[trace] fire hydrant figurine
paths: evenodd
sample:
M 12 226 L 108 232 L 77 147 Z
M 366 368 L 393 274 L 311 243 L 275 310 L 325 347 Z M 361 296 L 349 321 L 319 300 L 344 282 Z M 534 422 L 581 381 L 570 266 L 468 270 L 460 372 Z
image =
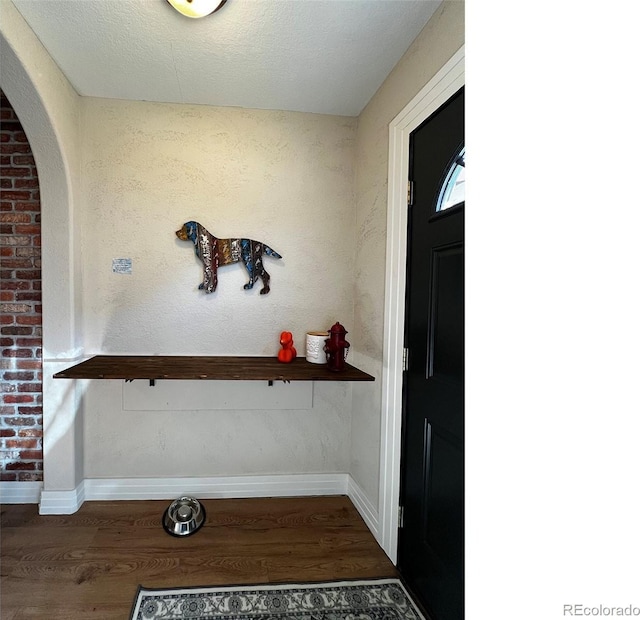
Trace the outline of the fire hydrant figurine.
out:
M 325 340 L 324 352 L 326 352 L 328 369 L 335 372 L 340 372 L 345 370 L 345 361 L 350 343 L 345 340 L 345 337 L 348 332 L 345 329 L 338 321 L 331 328 L 329 332 L 329 338 Z
M 278 353 L 278 361 L 285 363 L 289 363 L 293 361 L 297 356 L 297 352 L 294 346 L 293 336 L 291 332 L 283 331 L 280 336 L 280 342 L 282 349 Z

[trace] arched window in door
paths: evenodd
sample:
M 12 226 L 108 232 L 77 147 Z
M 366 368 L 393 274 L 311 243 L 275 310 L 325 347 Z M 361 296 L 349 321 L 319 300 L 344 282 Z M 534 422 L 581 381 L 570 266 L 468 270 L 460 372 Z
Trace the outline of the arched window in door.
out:
M 465 148 L 464 144 L 453 160 L 446 173 L 438 198 L 436 205 L 436 213 L 464 203 L 465 201 Z

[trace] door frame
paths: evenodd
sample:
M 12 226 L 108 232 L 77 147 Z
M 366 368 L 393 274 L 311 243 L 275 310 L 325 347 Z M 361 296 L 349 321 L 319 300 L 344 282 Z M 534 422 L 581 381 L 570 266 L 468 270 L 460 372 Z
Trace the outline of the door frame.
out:
M 387 224 L 383 359 L 381 413 L 381 442 L 379 496 L 379 543 L 392 561 L 397 564 L 398 546 L 398 508 L 400 504 L 400 473 L 403 371 L 402 369 L 405 325 L 406 262 L 408 217 L 407 186 L 409 175 L 409 145 L 411 132 L 415 129 L 465 84 L 464 60 L 465 53 L 463 45 L 395 118 L 389 125 L 389 151 Z

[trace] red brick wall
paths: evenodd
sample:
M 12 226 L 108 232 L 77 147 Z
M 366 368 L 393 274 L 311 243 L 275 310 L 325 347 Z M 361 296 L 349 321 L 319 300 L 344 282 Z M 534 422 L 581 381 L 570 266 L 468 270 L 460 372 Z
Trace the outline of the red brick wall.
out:
M 41 481 L 43 473 L 42 460 L 42 339 L 40 203 L 38 178 L 34 158 L 22 125 L 5 95 L 0 90 L 0 262 L 0 344 L 2 352 L 0 363 L 2 402 L 0 406 L 0 481 Z

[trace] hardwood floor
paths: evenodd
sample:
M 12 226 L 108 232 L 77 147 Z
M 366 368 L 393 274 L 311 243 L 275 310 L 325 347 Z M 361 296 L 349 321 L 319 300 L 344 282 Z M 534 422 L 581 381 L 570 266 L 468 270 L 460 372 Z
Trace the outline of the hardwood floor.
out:
M 344 496 L 325 497 L 202 500 L 207 516 L 204 527 L 190 538 L 175 538 L 165 533 L 161 525 L 162 515 L 170 501 L 87 502 L 73 515 L 38 515 L 36 505 L 3 505 L 0 526 L 1 550 L 1 586 L 0 615 L 2 620 L 43 619 L 74 620 L 88 618 L 104 620 L 128 618 L 138 585 L 149 587 L 166 587 L 308 581 L 398 576 L 395 568 L 381 549 L 348 498 Z

